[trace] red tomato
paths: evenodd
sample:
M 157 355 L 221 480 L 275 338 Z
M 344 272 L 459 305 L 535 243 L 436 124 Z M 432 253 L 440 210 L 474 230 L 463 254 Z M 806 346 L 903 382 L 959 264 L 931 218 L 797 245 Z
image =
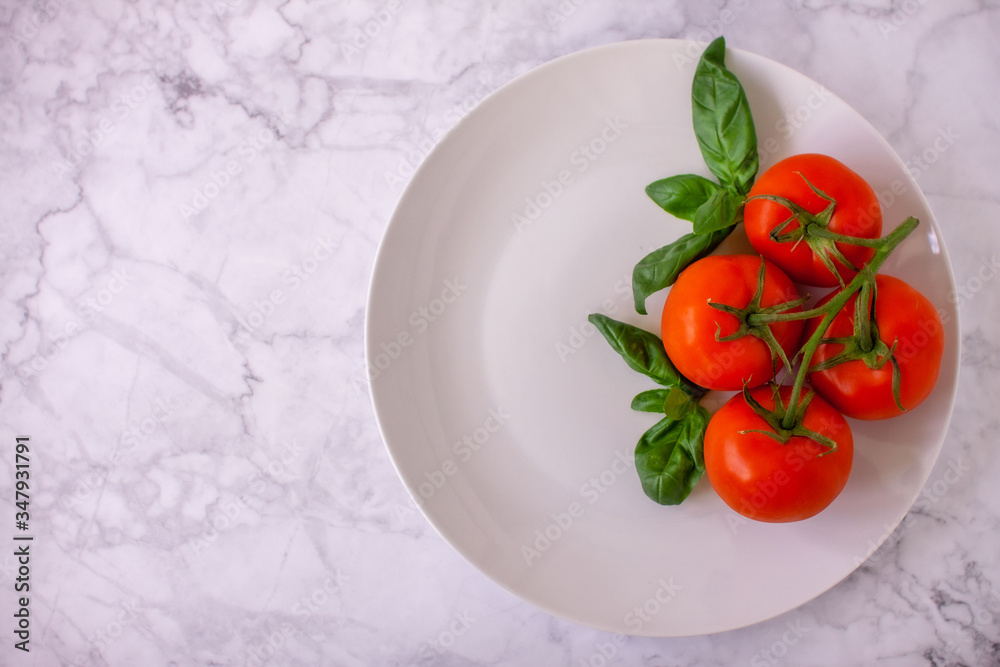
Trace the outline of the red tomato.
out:
M 811 189 L 809 183 L 836 201 L 827 226 L 829 231 L 844 235 L 872 239 L 881 237 L 882 217 L 878 199 L 869 184 L 857 174 L 835 159 L 821 154 L 802 154 L 787 158 L 775 164 L 757 179 L 748 196 L 774 195 L 794 202 L 811 214 L 818 214 L 829 206 L 829 202 Z M 829 287 L 841 284 L 815 251 L 808 240 L 777 242 L 770 237 L 771 231 L 792 216 L 792 211 L 780 203 L 765 199 L 749 199 L 744 208 L 744 227 L 749 240 L 756 251 L 777 265 L 796 281 L 803 284 Z M 818 241 L 835 245 L 851 264 L 860 269 L 873 255 L 873 249 L 841 242 Z M 834 264 L 846 284 L 856 273 L 834 258 Z M 788 233 L 800 228 L 798 221 L 793 221 L 779 232 Z
M 699 386 L 715 390 L 740 390 L 745 380 L 752 386 L 760 385 L 774 378 L 774 368 L 781 369 L 780 358 L 773 368 L 769 346 L 759 338 L 748 336 L 732 341 L 717 342 L 716 336 L 725 337 L 736 332 L 740 325 L 737 317 L 709 306 L 708 301 L 743 308 L 750 303 L 756 291 L 758 275 L 762 259 L 752 255 L 720 255 L 706 257 L 690 265 L 681 273 L 668 293 L 662 315 L 661 330 L 665 351 L 681 373 Z M 765 281 L 760 305 L 764 307 L 785 303 L 800 298 L 795 285 L 780 269 L 770 262 L 765 262 Z M 789 359 L 795 352 L 805 324 L 800 321 L 771 324 L 770 329 Z M 797 306 L 788 312 L 800 310 Z
M 899 365 L 901 378 L 900 395 L 902 406 L 910 411 L 929 396 L 937 381 L 945 347 L 945 335 L 942 321 L 932 303 L 921 293 L 900 279 L 881 274 L 876 277 L 875 317 L 880 340 L 890 347 L 898 340 L 894 355 Z M 816 391 L 849 417 L 868 420 L 889 418 L 903 414 L 895 402 L 892 389 L 893 365 L 887 362 L 881 369 L 871 369 L 863 359 L 842 363 L 826 370 L 811 373 L 809 379 Z M 833 321 L 825 334 L 825 338 L 846 337 L 853 333 L 857 295 L 854 295 Z M 814 366 L 840 353 L 844 348 L 843 344 L 825 343 L 819 346 L 810 364 Z M 818 319 L 808 323 L 807 336 L 816 330 Z M 832 298 L 836 291 L 820 301 L 818 307 Z
M 741 393 L 734 395 L 712 418 L 705 433 L 704 448 L 706 472 L 713 487 L 726 504 L 741 515 L 763 522 L 790 522 L 810 518 L 829 506 L 846 485 L 853 463 L 853 439 L 849 425 L 840 413 L 818 396 L 813 396 L 803 418 L 803 427 L 832 439 L 838 446 L 832 451 L 807 436 L 792 436 L 784 445 L 765 434 L 745 431 L 752 430 L 772 431 L 767 422 L 753 410 Z M 759 387 L 750 393 L 764 408 L 773 409 L 775 405 L 770 387 Z M 792 388 L 784 385 L 779 392 L 783 403 L 787 404 Z

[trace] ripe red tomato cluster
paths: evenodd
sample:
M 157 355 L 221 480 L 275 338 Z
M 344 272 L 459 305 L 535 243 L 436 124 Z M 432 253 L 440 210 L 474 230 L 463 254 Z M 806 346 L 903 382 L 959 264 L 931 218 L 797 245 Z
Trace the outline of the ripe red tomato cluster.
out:
M 853 438 L 845 416 L 863 420 L 892 418 L 905 413 L 897 404 L 894 381 L 902 407 L 908 412 L 926 399 L 934 388 L 944 351 L 944 329 L 935 307 L 925 296 L 898 278 L 878 274 L 873 288 L 854 294 L 833 319 L 809 362 L 808 386 L 801 391 L 799 431 L 778 439 L 767 434 L 773 429 L 742 393 L 736 395 L 713 416 L 704 437 L 705 469 L 715 490 L 732 509 L 750 518 L 772 522 L 796 521 L 816 515 L 834 500 L 846 484 L 853 460 Z M 679 371 L 698 385 L 715 390 L 753 388 L 749 395 L 764 411 L 776 409 L 776 395 L 786 404 L 792 387 L 783 387 L 776 393 L 766 386 L 784 364 L 773 360 L 773 348 L 759 335 L 724 341 L 742 325 L 737 316 L 712 306 L 713 302 L 744 309 L 755 297 L 763 261 L 763 286 L 758 305 L 763 309 L 801 299 L 796 284 L 827 287 L 848 284 L 874 255 L 873 246 L 844 243 L 843 238 L 879 239 L 883 230 L 879 202 L 872 188 L 858 175 L 835 159 L 815 153 L 790 157 L 769 168 L 754 184 L 744 208 L 744 226 L 748 239 L 759 255 L 715 255 L 696 261 L 680 274 L 667 296 L 662 317 L 663 346 Z M 766 325 L 786 358 L 791 361 L 820 325 L 821 315 L 808 320 L 788 320 Z M 856 359 L 830 366 L 867 322 L 869 314 L 877 325 L 867 328 L 869 340 L 854 345 Z M 802 228 L 813 224 L 823 228 L 816 236 L 803 235 Z M 817 303 L 815 310 L 836 297 L 842 286 Z M 814 433 L 826 438 L 826 446 L 801 433 Z M 783 405 L 780 410 L 797 410 L 798 406 Z M 862 293 L 869 300 L 858 307 Z M 788 313 L 802 312 L 796 305 Z

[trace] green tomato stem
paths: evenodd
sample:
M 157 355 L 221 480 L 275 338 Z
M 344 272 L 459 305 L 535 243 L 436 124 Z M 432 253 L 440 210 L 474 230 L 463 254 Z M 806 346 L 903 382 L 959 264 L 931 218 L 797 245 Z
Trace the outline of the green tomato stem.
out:
M 868 281 L 874 281 L 875 274 L 894 249 L 918 226 L 919 222 L 916 218 L 911 216 L 885 237 L 881 239 L 874 255 L 864 268 L 838 293 L 828 302 L 821 307 L 808 311 L 812 317 L 824 315 L 817 328 L 802 348 L 800 366 L 795 379 L 789 401 L 790 406 L 797 406 L 800 396 L 810 369 L 810 362 L 831 323 L 853 295 Z M 784 415 L 782 426 L 786 429 L 794 428 L 795 410 L 790 410 Z M 794 313 L 800 317 L 806 313 Z
M 889 246 L 876 265 L 874 271 L 878 268 L 885 259 L 912 229 L 908 229 L 897 239 L 894 235 L 909 224 L 910 218 L 889 235 L 876 239 L 864 239 L 837 234 L 824 229 L 819 232 L 822 237 L 868 247 L 873 247 L 877 250 Z M 761 325 L 792 321 L 813 319 L 829 313 L 829 303 L 824 306 L 803 311 L 768 313 L 754 313 L 747 318 L 750 325 Z M 851 290 L 855 291 L 864 283 L 863 279 L 858 282 L 858 276 L 865 271 L 861 271 L 856 275 L 854 280 L 844 287 L 844 291 Z M 872 257 L 867 266 L 872 266 L 878 253 Z M 911 226 L 915 228 L 919 221 Z
M 826 228 L 815 226 L 810 229 L 810 234 L 815 237 L 823 238 L 852 245 L 873 248 L 879 248 L 884 242 L 885 238 L 869 238 L 850 236 L 833 232 Z
M 824 305 L 824 307 L 801 311 L 781 313 L 756 313 L 749 316 L 748 320 L 751 325 L 759 325 L 811 319 L 826 314 L 827 310 Z

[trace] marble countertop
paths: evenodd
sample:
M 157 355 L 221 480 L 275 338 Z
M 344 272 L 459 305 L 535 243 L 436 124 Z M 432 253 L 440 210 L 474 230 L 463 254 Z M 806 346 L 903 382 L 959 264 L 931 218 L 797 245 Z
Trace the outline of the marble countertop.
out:
M 1000 320 L 996 299 L 1000 202 L 996 172 L 1000 5 L 987 1 L 678 2 L 563 0 L 446 3 L 429 0 L 344 1 L 172 0 L 157 3 L 2 0 L 0 4 L 0 397 L 2 540 L 14 536 L 16 437 L 30 437 L 30 654 L 16 649 L 18 557 L 8 541 L 0 558 L 0 660 L 4 665 L 670 665 L 1000 665 L 1000 457 L 996 457 L 999 347 L 987 330 Z M 617 638 L 549 615 L 515 598 L 463 560 L 421 516 L 397 476 L 376 425 L 364 378 L 363 332 L 367 286 L 379 240 L 405 183 L 440 135 L 498 86 L 555 57 L 596 45 L 653 36 L 707 40 L 723 33 L 733 46 L 777 60 L 820 82 L 859 111 L 909 164 L 936 215 L 954 264 L 963 337 L 958 404 L 937 465 L 917 506 L 864 565 L 830 591 L 783 616 L 732 632 L 683 639 Z

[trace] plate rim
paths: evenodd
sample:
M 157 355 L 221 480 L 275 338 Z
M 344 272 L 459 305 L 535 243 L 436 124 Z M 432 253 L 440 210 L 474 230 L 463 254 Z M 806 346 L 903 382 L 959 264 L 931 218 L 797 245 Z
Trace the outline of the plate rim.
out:
M 411 499 L 441 539 L 478 572 L 516 598 L 559 618 L 587 627 L 627 636 L 678 637 L 709 636 L 753 626 L 791 612 L 827 593 L 853 574 L 878 551 L 884 542 L 824 589 L 790 608 L 749 622 L 700 633 L 670 634 L 634 633 L 587 619 L 563 608 L 557 608 L 533 595 L 529 589 L 516 589 L 509 583 L 485 571 L 471 555 L 449 538 L 439 518 L 428 512 L 420 502 L 417 490 L 409 483 L 386 432 L 386 417 L 380 409 L 371 375 L 377 344 L 372 319 L 376 296 L 375 284 L 386 252 L 387 241 L 393 230 L 401 225 L 404 204 L 412 197 L 424 173 L 432 168 L 435 155 L 478 117 L 492 100 L 511 88 L 563 65 L 568 61 L 590 57 L 601 52 L 661 43 L 697 45 L 699 54 L 708 41 L 673 38 L 642 38 L 616 41 L 587 47 L 555 57 L 514 76 L 487 94 L 452 126 L 442 133 L 414 171 L 400 193 L 380 237 L 369 276 L 364 322 L 364 375 L 369 398 L 380 436 L 398 478 Z M 823 86 L 829 96 L 856 114 L 859 120 L 880 143 L 882 149 L 907 177 L 915 195 L 931 217 L 928 223 L 935 232 L 944 266 L 947 270 L 949 291 L 955 294 L 956 280 L 953 263 L 940 227 L 925 194 L 895 149 L 868 119 L 834 92 Z M 946 401 L 947 417 L 933 458 L 913 497 L 889 528 L 886 523 L 886 541 L 911 511 L 940 460 L 956 405 L 961 369 L 961 335 L 949 343 L 955 355 L 954 381 Z M 780 62 L 747 50 L 730 46 L 727 40 L 727 53 L 738 53 L 740 58 L 748 58 L 819 85 L 824 85 L 803 72 Z M 961 311 L 951 303 L 950 315 L 955 319 L 954 329 L 961 333 Z

